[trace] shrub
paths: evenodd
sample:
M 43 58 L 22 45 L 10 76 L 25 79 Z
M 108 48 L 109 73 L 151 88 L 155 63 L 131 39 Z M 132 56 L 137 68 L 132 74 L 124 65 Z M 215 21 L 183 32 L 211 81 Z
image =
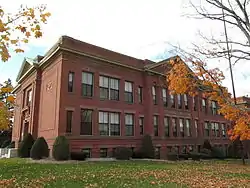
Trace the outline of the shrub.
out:
M 134 151 L 132 155 L 132 158 L 138 159 L 142 159 L 143 157 L 143 153 L 139 150 L 135 151 Z
M 211 153 L 213 158 L 222 159 L 226 158 L 225 157 L 225 154 L 221 148 L 213 147 L 212 149 L 212 153 Z
M 207 154 L 207 155 L 211 155 L 211 150 L 209 150 L 204 148 L 202 149 L 201 149 L 200 153 Z
M 192 160 L 199 161 L 201 159 L 202 155 L 201 153 L 194 152 L 190 152 L 190 158 L 191 156 Z
M 188 160 L 189 156 L 190 155 L 186 153 L 183 153 L 179 154 L 179 159 L 181 159 Z
M 167 155 L 167 159 L 171 161 L 175 161 L 178 160 L 178 154 L 175 152 L 169 152 Z
M 30 153 L 30 157 L 33 159 L 41 159 L 45 157 L 49 157 L 49 152 L 48 145 L 45 139 L 43 138 L 45 137 L 39 137 L 35 142 L 32 147 Z
M 141 151 L 144 159 L 145 158 L 151 158 L 151 159 L 155 157 L 155 152 L 151 137 L 150 135 L 145 135 L 142 140 L 142 144 Z
M 84 161 L 86 158 L 86 153 L 82 152 L 71 152 L 70 154 L 70 158 L 73 160 Z
M 52 155 L 54 159 L 59 161 L 62 160 L 68 160 L 70 156 L 69 145 L 69 143 L 65 136 L 58 136 L 55 141 L 53 145 Z
M 22 158 L 29 158 L 30 156 L 30 151 L 34 143 L 34 140 L 31 134 L 29 132 L 20 143 L 19 145 L 18 152 L 18 156 Z
M 132 154 L 132 152 L 130 148 L 122 147 L 117 147 L 115 151 L 115 158 L 119 160 L 129 160 L 131 158 Z
M 6 147 L 9 148 L 15 148 L 15 142 L 13 141 Z
M 2 143 L 1 148 L 4 148 L 8 146 L 11 142 L 11 140 L 7 139 L 9 140 L 6 140 Z
M 206 149 L 211 150 L 212 148 L 211 144 L 210 144 L 209 140 L 205 140 L 203 144 L 203 148 Z

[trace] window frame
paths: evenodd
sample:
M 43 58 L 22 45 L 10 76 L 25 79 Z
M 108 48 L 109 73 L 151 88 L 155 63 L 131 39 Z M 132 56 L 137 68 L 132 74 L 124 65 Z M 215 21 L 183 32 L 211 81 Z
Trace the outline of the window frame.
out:
M 121 134 L 121 123 L 120 114 L 121 113 L 117 112 L 99 111 L 98 114 L 98 125 L 99 135 L 102 136 L 120 136 Z M 102 134 L 101 132 L 105 132 L 105 129 L 107 129 L 106 134 Z M 118 131 L 116 132 L 111 129 L 116 130 L 118 127 Z M 100 121 L 103 120 L 103 122 Z M 113 118 L 112 116 L 113 114 Z M 112 122 L 113 121 L 115 122 Z M 119 134 L 118 132 L 119 131 Z M 116 134 L 113 134 L 114 133 Z
M 67 134 L 72 133 L 72 129 L 73 115 L 73 110 L 66 110 L 66 132 Z M 70 120 L 69 117 L 69 113 L 70 115 Z
M 120 99 L 120 80 L 117 78 L 107 76 L 103 75 L 99 75 L 99 98 L 102 100 L 106 100 L 119 101 Z
M 80 113 L 80 135 L 85 136 L 89 136 L 93 135 L 93 110 L 91 109 L 87 109 L 81 108 Z M 91 121 L 87 121 L 86 123 L 86 118 L 88 114 L 84 114 L 86 111 L 86 113 L 90 112 L 90 116 L 89 116 L 91 119 Z M 88 126 L 91 126 L 89 127 L 88 127 L 90 131 L 88 134 L 86 129 L 83 129 Z M 84 120 L 82 119 L 83 117 L 83 115 L 85 119 Z
M 162 88 L 162 98 L 164 107 L 167 107 L 168 106 L 167 95 L 167 89 L 166 88 Z
M 156 91 L 156 87 L 154 84 L 151 89 L 152 95 L 153 104 L 156 105 L 157 105 L 157 98 Z
M 68 92 L 70 93 L 74 92 L 74 81 L 75 73 L 73 71 L 69 71 L 68 76 Z M 71 77 L 69 76 L 72 76 L 72 80 L 70 79 Z
M 138 89 L 138 103 L 141 104 L 143 103 L 143 91 L 141 90 L 143 90 L 141 86 L 139 86 Z
M 159 119 L 158 115 L 154 115 L 153 118 L 154 132 L 154 136 L 159 136 Z
M 124 101 L 127 103 L 133 103 L 134 101 L 134 96 L 133 92 L 134 88 L 134 83 L 130 81 L 125 80 L 124 85 Z
M 82 72 L 81 87 L 81 95 L 84 97 L 93 97 L 94 93 L 93 89 L 94 81 L 94 73 L 83 71 Z M 84 80 L 84 74 L 86 75 L 87 81 Z M 91 82 L 90 84 L 89 80 L 90 78 Z M 86 94 L 85 92 L 86 89 Z
M 144 135 L 144 117 L 139 117 L 138 121 L 140 122 L 138 122 L 140 129 L 140 135 Z
M 165 137 L 170 137 L 170 118 L 167 116 L 165 116 L 164 119 L 164 133 Z
M 134 121 L 135 117 L 134 119 L 134 114 L 130 113 L 125 113 L 124 118 L 125 118 L 125 136 L 134 136 L 135 132 L 134 134 L 135 130 L 134 132 L 135 124 L 134 126 L 135 119 Z M 132 130 L 132 134 L 128 134 L 131 132 L 128 132 L 128 130 Z M 132 118 L 130 119 L 126 119 L 126 118 L 130 117 Z M 128 129 L 129 128 L 131 129 Z

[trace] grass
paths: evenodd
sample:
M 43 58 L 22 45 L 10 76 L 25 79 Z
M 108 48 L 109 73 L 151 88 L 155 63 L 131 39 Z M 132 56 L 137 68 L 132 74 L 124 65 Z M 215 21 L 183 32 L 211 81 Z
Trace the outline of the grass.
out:
M 166 187 L 170 188 L 193 187 L 199 187 L 203 188 L 210 187 L 238 187 L 250 187 L 250 166 L 243 166 L 239 163 L 229 162 L 218 162 L 214 161 L 206 162 L 193 162 L 187 163 L 183 162 L 171 163 L 158 162 L 136 161 L 102 162 L 82 162 L 75 164 L 51 164 L 31 163 L 27 160 L 23 159 L 0 159 L 0 187 L 8 188 L 9 187 L 22 187 L 37 188 L 41 187 L 50 188 L 60 187 L 78 188 L 82 187 L 95 188 L 115 188 L 126 187 L 133 188 Z

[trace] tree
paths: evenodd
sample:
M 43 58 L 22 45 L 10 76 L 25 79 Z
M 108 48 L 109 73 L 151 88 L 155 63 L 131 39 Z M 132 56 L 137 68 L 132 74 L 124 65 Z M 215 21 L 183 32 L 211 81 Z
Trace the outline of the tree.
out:
M 11 93 L 13 89 L 12 83 L 10 79 L 9 79 L 2 84 L 0 84 L 0 131 L 8 129 L 12 127 L 12 123 L 11 119 L 13 116 L 13 112 L 15 96 L 12 94 Z
M 206 63 L 197 59 L 196 60 L 191 57 L 185 58 L 187 62 L 191 63 L 189 67 L 181 58 L 177 57 L 176 59 L 171 59 L 170 64 L 171 68 L 167 70 L 167 82 L 171 93 L 184 94 L 188 94 L 192 96 L 195 96 L 201 93 L 207 98 L 211 101 L 216 101 L 219 108 L 218 113 L 222 114 L 225 118 L 233 123 L 233 128 L 228 132 L 232 141 L 239 137 L 241 140 L 245 140 L 250 139 L 250 115 L 246 109 L 242 107 L 235 105 L 232 101 L 231 95 L 228 91 L 227 88 L 222 86 L 222 82 L 224 78 L 223 72 L 217 68 L 211 69 L 208 68 Z
M 222 82 L 224 78 L 223 72 L 217 68 L 211 69 L 208 68 L 206 63 L 200 59 L 189 54 L 191 56 L 184 56 L 188 54 L 182 54 L 186 61 L 186 63 L 179 57 L 174 58 L 176 59 L 171 59 L 167 68 L 166 73 L 167 83 L 171 94 L 188 94 L 194 97 L 200 93 L 211 101 L 216 101 L 219 109 L 218 113 L 222 114 L 226 119 L 232 122 L 233 127 L 228 132 L 231 140 L 234 140 L 238 138 L 241 140 L 246 140 L 250 139 L 250 114 L 247 109 L 239 106 L 233 103 L 231 96 L 226 87 L 222 87 Z M 244 156 L 242 156 L 243 160 L 244 162 Z
M 219 0 L 206 0 L 199 4 L 193 4 L 194 1 L 190 1 L 191 6 L 195 11 L 197 13 L 188 15 L 193 18 L 214 20 L 215 21 L 221 22 L 221 25 L 224 26 L 224 34 L 228 33 L 226 32 L 227 24 L 229 26 L 231 31 L 233 31 L 233 37 L 228 36 L 221 38 L 221 35 L 219 35 L 208 37 L 200 33 L 206 44 L 202 46 L 194 43 L 196 53 L 197 52 L 201 55 L 207 58 L 231 58 L 235 63 L 242 60 L 250 60 L 250 23 L 249 19 L 250 15 L 250 7 L 249 0 L 229 0 L 225 1 Z
M 15 13 L 13 14 L 5 12 L 3 8 L 0 5 L 0 51 L 1 61 L 6 62 L 11 57 L 10 53 L 10 49 L 13 49 L 17 53 L 24 52 L 22 45 L 28 43 L 30 38 L 34 37 L 39 39 L 43 35 L 41 26 L 46 23 L 48 18 L 51 14 L 46 11 L 46 6 L 42 5 L 34 7 L 29 7 L 21 5 L 20 9 Z

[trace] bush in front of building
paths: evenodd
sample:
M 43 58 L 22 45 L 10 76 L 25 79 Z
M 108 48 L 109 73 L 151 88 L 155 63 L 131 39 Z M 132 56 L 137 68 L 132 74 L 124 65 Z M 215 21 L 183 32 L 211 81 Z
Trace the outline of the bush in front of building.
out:
M 70 156 L 70 152 L 69 143 L 66 137 L 64 136 L 58 136 L 54 142 L 53 146 L 52 155 L 54 159 L 60 161 L 64 160 L 68 160 Z
M 174 161 L 175 161 L 179 160 L 178 153 L 174 151 L 172 151 L 168 153 L 167 156 L 167 160 Z
M 213 147 L 212 146 L 211 153 L 212 158 L 221 159 L 225 159 L 226 156 L 225 155 L 224 151 L 221 149 L 223 148 Z
M 9 148 L 15 148 L 15 142 L 13 141 L 6 147 Z
M 153 145 L 151 136 L 149 135 L 145 135 L 142 140 L 142 145 L 141 150 L 143 158 L 148 158 L 153 159 L 155 156 L 155 150 Z
M 31 134 L 29 132 L 20 143 L 18 149 L 18 156 L 22 158 L 29 158 L 30 156 L 30 151 L 34 143 L 34 140 Z
M 115 158 L 118 160 L 129 160 L 132 156 L 132 150 L 130 148 L 122 147 L 117 147 L 115 151 Z
M 209 140 L 204 140 L 203 147 L 205 149 L 211 150 L 212 148 L 211 144 L 210 144 Z
M 33 159 L 38 160 L 44 158 L 48 158 L 49 156 L 49 150 L 48 145 L 45 139 L 43 138 L 45 137 L 39 137 L 35 142 L 32 147 L 30 153 L 30 157 Z
M 11 142 L 11 140 L 7 139 L 9 140 L 6 140 L 2 143 L 1 148 L 4 148 L 8 146 Z
M 192 160 L 196 161 L 200 161 L 201 157 L 202 159 L 202 154 L 197 152 L 190 152 L 189 155 Z
M 132 155 L 132 158 L 137 159 L 142 159 L 143 158 L 143 154 L 140 149 L 135 151 L 134 151 Z
M 71 160 L 75 160 L 82 161 L 86 160 L 87 156 L 87 154 L 83 152 L 71 152 L 70 155 Z

